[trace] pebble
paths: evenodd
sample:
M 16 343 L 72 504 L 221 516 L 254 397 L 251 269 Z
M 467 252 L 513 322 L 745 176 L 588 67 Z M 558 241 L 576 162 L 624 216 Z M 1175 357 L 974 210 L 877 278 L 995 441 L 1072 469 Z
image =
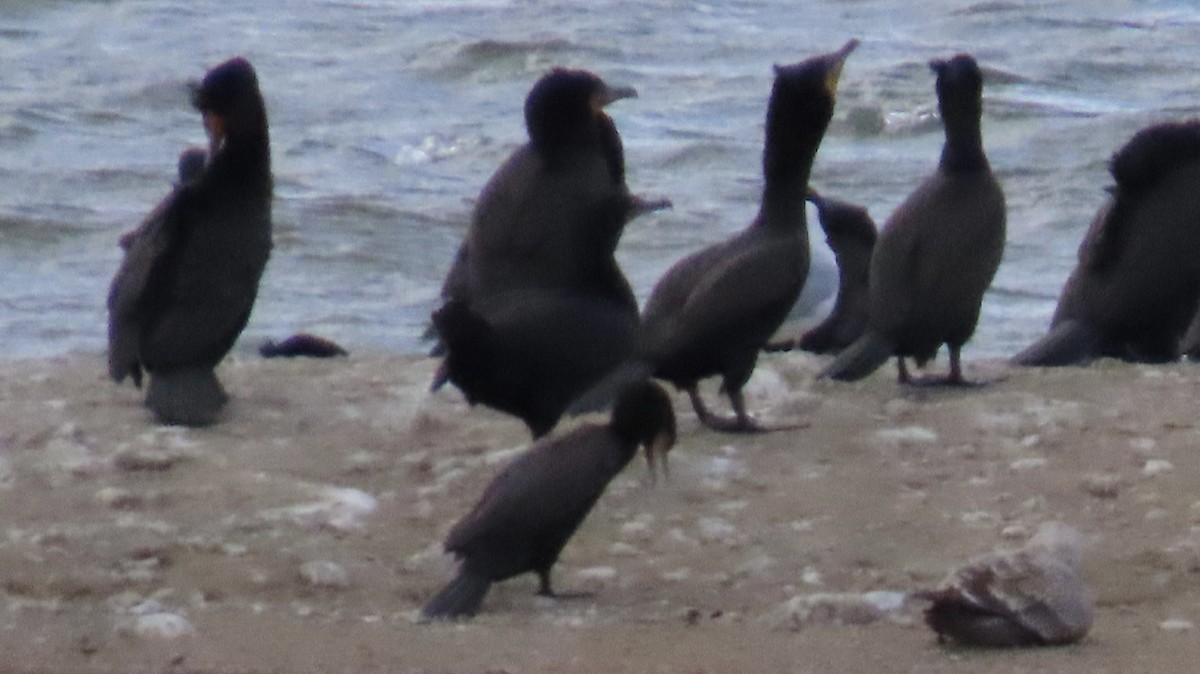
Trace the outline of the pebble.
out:
M 1184 619 L 1169 619 L 1159 623 L 1159 628 L 1164 631 L 1181 632 L 1193 630 L 1196 627 L 1192 621 Z
M 1174 465 L 1169 461 L 1162 459 L 1150 459 L 1145 462 L 1142 471 L 1143 475 L 1149 477 L 1153 477 L 1167 473 L 1174 470 Z
M 613 567 L 607 566 L 595 566 L 577 570 L 574 574 L 575 578 L 582 583 L 595 587 L 608 585 L 617 578 L 618 574 L 617 570 Z
M 314 560 L 302 564 L 299 570 L 300 576 L 304 582 L 313 587 L 343 590 L 350 586 L 348 573 L 344 567 L 336 562 L 321 560 Z
M 899 398 L 895 398 L 886 402 L 883 407 L 883 411 L 886 416 L 893 419 L 911 414 L 916 408 L 915 404 L 907 399 Z
M 735 545 L 737 536 L 737 530 L 731 523 L 721 518 L 709 517 L 707 518 L 701 518 L 697 523 L 700 534 L 700 539 L 705 542 L 719 542 L 728 545 Z
M 170 640 L 193 634 L 195 630 L 191 623 L 184 617 L 177 614 L 164 612 L 141 616 L 137 616 L 124 631 L 138 637 Z
M 640 555 L 640 550 L 636 547 L 627 543 L 621 542 L 616 542 L 611 545 L 609 550 L 611 555 L 623 557 L 632 557 Z
M 177 452 L 171 452 L 146 448 L 124 450 L 113 458 L 114 466 L 119 470 L 125 472 L 164 472 L 169 470 L 182 460 L 183 456 Z
M 627 522 L 619 527 L 618 533 L 621 538 L 644 541 L 650 540 L 653 536 L 650 526 L 647 522 L 639 520 Z
M 875 591 L 864 594 L 842 593 L 821 593 L 796 596 L 780 605 L 769 617 L 773 629 L 796 631 L 815 625 L 867 625 L 897 614 L 904 607 L 906 596 L 901 592 Z
M 908 426 L 883 429 L 875 433 L 876 438 L 882 442 L 902 447 L 918 444 L 930 444 L 938 442 L 938 435 L 933 429 L 917 426 Z
M 117 625 L 117 632 L 125 635 L 150 639 L 175 639 L 195 633 L 194 627 L 184 616 L 166 609 L 161 603 L 153 599 L 148 599 L 119 609 L 125 614 Z
M 1107 499 L 1116 498 L 1119 494 L 1121 486 L 1121 481 L 1119 476 L 1111 473 L 1093 473 L 1084 477 L 1081 486 L 1085 493 L 1096 498 Z
M 1018 459 L 1010 464 L 1009 469 L 1015 471 L 1024 471 L 1043 468 L 1047 466 L 1048 462 L 1045 458 L 1037 457 L 1030 457 L 1028 458 Z
M 302 526 L 311 526 L 317 528 L 327 528 L 340 533 L 356 532 L 365 530 L 364 517 L 376 510 L 378 503 L 374 497 L 358 489 L 322 486 L 315 489 L 317 501 L 288 507 L 271 509 L 261 512 L 259 516 L 268 520 L 290 520 Z

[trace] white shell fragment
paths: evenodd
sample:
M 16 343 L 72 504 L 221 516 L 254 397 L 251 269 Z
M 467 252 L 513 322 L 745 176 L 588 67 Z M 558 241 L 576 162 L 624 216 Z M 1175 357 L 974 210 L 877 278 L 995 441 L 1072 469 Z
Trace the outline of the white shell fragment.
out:
M 800 631 L 807 627 L 818 625 L 865 625 L 899 616 L 905 604 L 905 595 L 899 592 L 883 591 L 874 591 L 863 594 L 849 593 L 822 593 L 798 595 L 783 603 L 767 618 L 773 630 L 782 631 Z
M 307 584 L 313 587 L 335 589 L 345 589 L 349 587 L 349 574 L 343 566 L 335 562 L 324 560 L 313 560 L 303 563 L 300 567 L 299 571 L 301 579 Z
M 1044 523 L 1023 548 L 1013 551 L 994 552 L 977 559 L 951 574 L 938 589 L 917 593 L 917 597 L 933 601 L 925 615 L 926 622 L 937 632 L 940 641 L 951 639 L 963 645 L 992 647 L 1064 644 L 1078 641 L 1089 632 L 1093 619 L 1093 600 L 1082 578 L 1082 540 L 1078 531 L 1062 522 Z

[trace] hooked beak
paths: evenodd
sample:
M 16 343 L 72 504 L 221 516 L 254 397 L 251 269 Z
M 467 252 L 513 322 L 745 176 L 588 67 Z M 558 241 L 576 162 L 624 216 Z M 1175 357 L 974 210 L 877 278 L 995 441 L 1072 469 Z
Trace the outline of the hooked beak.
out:
M 837 85 L 846 59 L 857 47 L 860 43 L 858 39 L 851 39 L 839 50 L 831 55 L 831 59 L 827 73 L 825 83 L 827 89 L 832 96 L 836 96 Z
M 623 99 L 639 97 L 637 91 L 632 87 L 623 86 L 619 87 L 610 87 L 606 85 L 604 89 L 597 94 L 596 99 L 596 105 L 599 110 L 614 102 Z

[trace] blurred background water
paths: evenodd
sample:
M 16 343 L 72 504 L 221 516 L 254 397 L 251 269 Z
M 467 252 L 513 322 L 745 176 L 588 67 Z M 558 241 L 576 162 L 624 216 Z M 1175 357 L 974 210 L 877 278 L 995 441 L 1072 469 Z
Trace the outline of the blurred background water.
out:
M 642 300 L 661 273 L 680 256 L 742 228 L 754 215 L 759 195 L 763 119 L 774 63 L 790 62 L 839 47 L 851 36 L 863 40 L 843 73 L 835 119 L 818 156 L 812 183 L 826 194 L 861 202 L 880 223 L 935 165 L 943 141 L 927 60 L 969 50 L 986 70 L 984 144 L 1008 195 L 1008 247 L 967 357 L 1003 357 L 1015 352 L 1044 330 L 1087 223 L 1104 199 L 1108 157 L 1139 128 L 1155 121 L 1196 115 L 1200 99 L 1200 7 L 1175 0 L 919 2 L 892 0 L 744 0 L 720 2 L 592 0 L 261 0 L 236 4 L 209 0 L 0 0 L 0 332 L 8 358 L 104 350 L 106 287 L 121 258 L 116 237 L 133 226 L 168 191 L 180 149 L 205 143 L 198 115 L 188 107 L 186 83 L 229 56 L 242 54 L 255 63 L 269 108 L 276 186 L 274 251 L 254 314 L 238 348 L 303 330 L 333 338 L 349 348 L 414 353 L 478 191 L 507 154 L 525 140 L 521 105 L 531 83 L 555 64 L 592 69 L 611 83 L 634 85 L 642 96 L 610 107 L 625 142 L 629 185 L 639 195 L 672 198 L 676 208 L 631 222 L 617 254 Z M 815 302 L 834 289 L 832 259 L 817 231 L 809 293 Z

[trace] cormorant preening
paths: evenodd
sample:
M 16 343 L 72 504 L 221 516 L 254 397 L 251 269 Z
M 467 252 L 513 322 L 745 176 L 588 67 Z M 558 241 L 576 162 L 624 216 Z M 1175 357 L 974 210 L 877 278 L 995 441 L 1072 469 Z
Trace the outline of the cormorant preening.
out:
M 631 194 L 626 186 L 622 144 L 614 123 L 602 110 L 610 102 L 637 94 L 631 89 L 608 87 L 600 78 L 586 71 L 556 69 L 539 80 L 526 98 L 525 115 L 530 141 L 507 160 L 483 189 L 469 231 L 443 287 L 444 306 L 435 313 L 432 326 L 440 341 L 435 353 L 445 356 L 431 388 L 452 380 L 472 403 L 481 403 L 523 418 L 536 438 L 549 431 L 576 397 L 589 390 L 601 404 L 610 403 L 614 388 L 594 389 L 609 370 L 633 355 L 637 309 L 635 295 L 613 256 L 625 224 L 632 216 L 670 204 L 645 201 Z
M 452 528 L 445 541 L 445 550 L 462 560 L 457 576 L 420 609 L 423 620 L 472 617 L 478 610 L 491 584 L 528 572 L 539 575 L 539 594 L 553 596 L 549 574 L 561 551 L 611 481 L 631 460 L 639 446 L 643 446 L 653 475 L 656 460 L 666 472 L 666 453 L 675 441 L 675 420 L 669 397 L 657 384 L 646 380 L 626 386 L 619 395 L 609 424 L 587 424 L 560 436 L 539 441 L 493 479 L 474 508 Z
M 150 374 L 146 403 L 161 424 L 210 425 L 228 399 L 212 371 L 230 349 L 247 322 L 271 248 L 271 208 L 272 184 L 267 117 L 254 68 L 243 58 L 234 58 L 211 69 L 193 91 L 193 105 L 201 112 L 210 141 L 207 163 L 198 177 L 180 183 L 152 213 L 133 238 L 109 292 L 109 373 L 118 383 L 128 376 L 140 387 L 143 370 Z
M 1108 200 L 1097 213 L 1080 247 L 1078 264 L 1064 285 L 1048 334 L 1011 359 L 1017 365 L 1047 366 L 1083 364 L 1101 356 L 1141 362 L 1165 362 L 1177 360 L 1181 351 L 1191 351 L 1195 340 L 1186 336 L 1200 299 L 1200 121 L 1156 124 L 1139 132 L 1113 156 L 1110 167 L 1115 183 Z
M 177 172 L 178 180 L 175 184 L 177 188 L 198 179 L 202 174 L 207 161 L 208 153 L 206 149 L 197 147 L 189 147 L 180 154 L 177 163 Z M 143 220 L 138 227 L 124 234 L 119 238 L 118 243 L 123 250 L 128 250 L 135 240 L 148 231 L 157 231 L 163 212 L 173 201 L 168 197 L 158 204 Z
M 950 351 L 950 371 L 946 383 L 964 385 L 959 352 L 976 328 L 982 299 L 999 265 L 1004 248 L 1006 212 L 1003 192 L 991 171 L 981 138 L 982 75 L 973 57 L 962 53 L 950 60 L 935 60 L 929 64 L 937 75 L 937 94 L 945 131 L 945 141 L 938 169 L 895 210 L 883 227 L 872 254 L 869 276 L 869 318 L 866 333 L 840 354 L 821 376 L 842 380 L 854 380 L 867 376 L 895 354 L 902 384 L 910 381 L 904 359 L 911 356 L 920 367 L 933 358 L 943 343 Z
M 654 287 L 644 309 L 641 341 L 642 357 L 653 367 L 654 375 L 687 392 L 702 423 L 717 430 L 738 431 L 762 430 L 746 413 L 741 390 L 754 369 L 758 353 L 785 318 L 803 288 L 808 271 L 810 253 L 806 227 L 805 204 L 808 179 L 816 153 L 833 112 L 837 81 L 845 60 L 858 43 L 853 39 L 838 51 L 788 66 L 778 66 L 767 113 L 763 165 L 765 183 L 759 213 L 747 228 L 730 239 L 701 250 L 674 264 Z M 720 374 L 737 418 L 722 420 L 707 410 L 697 390 L 699 379 Z

